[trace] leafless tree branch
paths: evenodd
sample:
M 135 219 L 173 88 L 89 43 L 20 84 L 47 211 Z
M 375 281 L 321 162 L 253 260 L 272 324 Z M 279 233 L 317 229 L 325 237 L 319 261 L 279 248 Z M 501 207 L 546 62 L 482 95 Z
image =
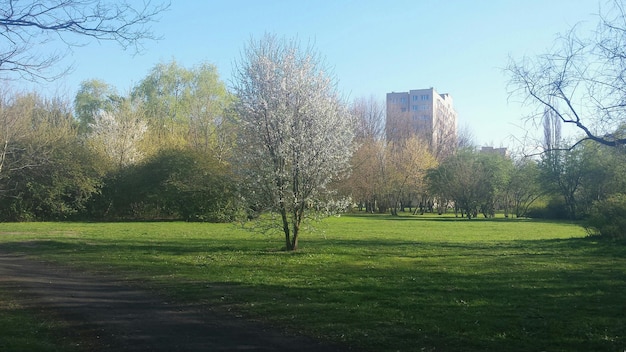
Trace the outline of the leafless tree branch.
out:
M 37 48 L 44 44 L 60 39 L 68 48 L 85 44 L 83 38 L 116 42 L 125 50 L 132 49 L 135 53 L 142 52 L 143 41 L 158 39 L 148 25 L 155 20 L 157 16 L 169 7 L 169 3 L 153 4 L 151 0 L 147 0 L 139 7 L 132 5 L 126 0 L 115 2 L 103 0 L 0 0 L 0 53 L 0 72 L 15 73 L 26 79 L 37 80 L 41 79 L 52 80 L 57 78 L 65 72 L 53 74 L 49 71 L 66 53 L 59 52 L 43 53 L 38 52 Z
M 523 96 L 523 102 L 541 111 L 548 110 L 557 116 L 562 123 L 572 125 L 582 132 L 582 137 L 566 150 L 570 150 L 585 140 L 591 140 L 606 146 L 620 148 L 626 145 L 626 136 L 624 129 L 626 122 L 626 18 L 623 0 L 612 0 L 608 9 L 601 8 L 598 17 L 598 24 L 595 32 L 580 34 L 579 26 L 575 26 L 559 37 L 553 49 L 549 52 L 536 58 L 511 59 L 507 70 L 510 76 L 510 94 Z M 541 119 L 541 113 L 529 115 L 528 120 Z

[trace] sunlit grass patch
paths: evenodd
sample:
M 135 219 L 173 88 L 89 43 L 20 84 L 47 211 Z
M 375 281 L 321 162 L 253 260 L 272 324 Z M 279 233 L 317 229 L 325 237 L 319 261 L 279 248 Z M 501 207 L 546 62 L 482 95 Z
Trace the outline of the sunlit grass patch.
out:
M 517 351 L 540 350 L 560 351 L 619 350 L 625 348 L 626 274 L 626 247 L 586 237 L 585 231 L 575 224 L 511 219 L 476 219 L 469 221 L 448 216 L 405 216 L 398 218 L 383 216 L 343 216 L 328 219 L 316 226 L 316 232 L 303 233 L 298 252 L 281 252 L 283 238 L 244 231 L 235 225 L 171 223 L 85 224 L 6 224 L 6 231 L 22 233 L 1 236 L 0 248 L 40 257 L 93 271 L 114 272 L 146 287 L 164 292 L 178 299 L 210 304 L 217 309 L 231 310 L 248 317 L 264 320 L 278 327 L 352 345 L 359 350 L 453 350 L 474 351 L 497 350 Z M 68 237 L 62 233 L 79 233 Z

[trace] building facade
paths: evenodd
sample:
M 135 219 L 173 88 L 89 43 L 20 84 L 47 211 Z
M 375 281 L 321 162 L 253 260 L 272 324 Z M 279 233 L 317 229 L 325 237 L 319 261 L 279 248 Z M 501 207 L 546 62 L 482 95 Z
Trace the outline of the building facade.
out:
M 454 109 L 452 97 L 448 94 L 440 94 L 433 88 L 411 90 L 407 92 L 397 92 L 387 93 L 386 100 L 386 137 L 388 141 L 398 141 L 416 135 L 428 143 L 434 155 L 440 160 L 454 151 L 457 141 L 457 114 Z
M 486 154 L 492 154 L 499 155 L 503 157 L 509 157 L 509 153 L 507 148 L 505 147 L 496 148 L 487 146 L 488 147 L 482 147 L 480 151 L 481 153 Z

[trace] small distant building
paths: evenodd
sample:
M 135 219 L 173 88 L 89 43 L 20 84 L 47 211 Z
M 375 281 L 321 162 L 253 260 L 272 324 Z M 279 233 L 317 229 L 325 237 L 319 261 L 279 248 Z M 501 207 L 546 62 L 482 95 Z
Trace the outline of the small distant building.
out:
M 481 153 L 490 154 L 495 154 L 500 155 L 504 157 L 509 157 L 509 153 L 507 148 L 505 147 L 496 148 L 492 147 L 482 147 L 480 151 Z
M 454 109 L 452 97 L 448 93 L 440 94 L 433 88 L 412 90 L 405 92 L 397 92 L 387 93 L 386 102 L 386 138 L 390 141 L 396 141 L 416 135 L 421 137 L 428 142 L 434 155 L 440 158 L 447 156 L 455 149 L 457 138 L 457 113 Z

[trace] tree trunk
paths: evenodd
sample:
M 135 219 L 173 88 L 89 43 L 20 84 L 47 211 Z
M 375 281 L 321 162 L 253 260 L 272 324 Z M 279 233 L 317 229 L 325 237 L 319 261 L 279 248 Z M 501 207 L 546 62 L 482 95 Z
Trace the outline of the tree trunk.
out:
M 287 215 L 286 209 L 283 207 L 281 207 L 280 212 L 283 225 L 283 231 L 285 235 L 285 249 L 288 250 L 292 250 L 291 237 L 288 218 Z
M 296 251 L 298 248 L 298 242 L 299 238 L 298 234 L 299 230 L 298 232 L 294 231 L 293 238 L 292 236 L 291 248 L 288 249 L 291 251 Z
M 302 216 L 301 212 L 297 208 L 294 212 L 293 227 L 293 231 L 290 246 L 287 250 L 293 251 L 297 250 L 298 245 L 299 233 L 301 222 Z

